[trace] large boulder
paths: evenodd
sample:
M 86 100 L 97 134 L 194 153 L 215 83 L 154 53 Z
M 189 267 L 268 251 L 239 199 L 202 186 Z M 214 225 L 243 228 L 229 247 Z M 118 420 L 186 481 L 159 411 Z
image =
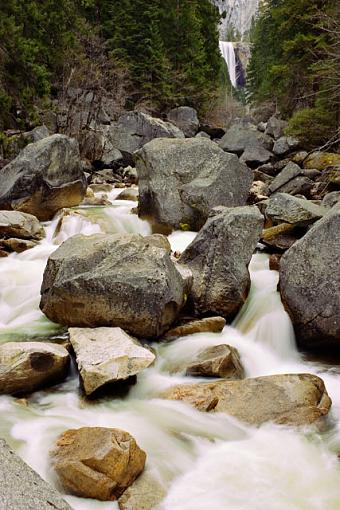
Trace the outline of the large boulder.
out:
M 0 237 L 10 238 L 13 237 L 21 239 L 32 239 L 39 240 L 44 237 L 44 230 L 36 217 L 30 214 L 14 211 L 0 211 Z
M 256 126 L 247 123 L 235 122 L 227 131 L 220 141 L 219 144 L 222 149 L 227 152 L 231 152 L 241 156 L 246 149 L 253 148 L 263 148 L 271 152 L 273 145 L 273 141 L 271 137 L 257 130 Z
M 339 264 L 340 254 L 339 232 L 340 228 L 340 203 L 331 209 L 327 215 L 316 223 L 303 238 L 294 244 L 281 259 L 280 272 L 280 287 L 281 295 L 284 305 L 292 320 L 299 342 L 307 348 L 322 345 L 340 345 L 340 302 L 339 298 L 340 280 Z
M 189 295 L 189 299 L 196 313 L 200 315 L 220 315 L 228 319 L 234 317 L 246 300 L 250 286 L 250 278 L 248 268 L 249 263 L 260 237 L 263 226 L 263 217 L 256 206 L 247 206 L 233 209 L 220 207 L 213 210 L 206 223 L 195 239 L 181 255 L 179 262 L 189 268 L 193 275 L 193 285 Z
M 53 466 L 65 491 L 78 496 L 98 499 L 104 501 L 116 500 L 134 481 L 144 469 L 146 455 L 144 451 L 140 449 L 135 440 L 129 433 L 118 429 L 95 427 L 84 427 L 79 429 L 68 430 L 59 437 L 54 448 L 51 452 L 51 458 Z
M 86 181 L 81 166 L 78 143 L 73 139 L 57 134 L 43 139 L 24 148 L 16 158 L 2 169 L 0 184 L 0 209 L 13 209 L 33 214 L 41 220 L 50 220 L 54 215 L 60 208 L 78 205 L 84 197 L 86 189 Z
M 154 118 L 142 112 L 127 112 L 120 117 L 116 123 L 111 124 L 106 133 L 110 145 L 121 151 L 127 152 L 131 154 L 142 147 L 147 143 L 156 138 L 184 138 L 183 132 L 175 125 L 157 118 Z
M 139 176 L 139 209 L 140 215 L 150 217 L 160 224 L 170 225 L 175 228 L 183 228 L 183 225 L 193 230 L 201 228 L 208 216 L 211 209 L 219 205 L 233 207 L 245 204 L 253 178 L 252 171 L 239 161 L 237 156 L 225 153 L 212 141 L 200 137 L 182 140 L 163 139 L 155 140 L 146 145 L 136 154 L 137 168 Z
M 169 112 L 167 116 L 169 121 L 174 124 L 180 129 L 182 130 L 186 137 L 194 137 L 198 131 L 200 123 L 197 115 L 197 111 L 193 108 L 186 106 L 182 106 L 173 109 Z
M 0 394 L 5 394 L 28 393 L 52 384 L 60 382 L 66 377 L 70 359 L 67 351 L 63 346 L 55 344 L 42 342 L 10 342 L 0 345 Z
M 303 199 L 284 193 L 278 193 L 266 201 L 265 213 L 266 217 L 276 223 L 284 222 L 295 225 L 304 226 L 311 224 L 323 217 L 327 212 L 327 208 L 317 205 L 311 201 Z
M 155 359 L 155 355 L 148 349 L 144 347 L 136 340 L 119 328 L 69 328 L 70 341 L 74 350 L 79 371 L 83 384 L 85 392 L 88 395 L 107 384 L 125 380 L 137 374 L 152 364 Z
M 97 234 L 90 236 L 77 235 L 67 240 L 49 257 L 44 276 L 41 292 L 42 296 L 40 306 L 43 312 L 53 321 L 70 326 L 83 327 L 114 326 L 120 327 L 139 337 L 157 337 L 170 327 L 184 304 L 191 275 L 180 273 L 181 268 L 172 261 L 170 255 L 170 245 L 165 237 L 158 235 L 143 237 L 139 235 Z
M 185 384 L 173 387 L 163 393 L 163 398 L 174 400 L 180 400 L 188 403 L 201 411 L 223 412 L 252 425 L 260 425 L 266 422 L 273 422 L 286 425 L 302 425 L 311 424 L 329 412 L 331 405 L 331 401 L 328 395 L 323 381 L 319 377 L 308 374 L 289 374 L 287 375 L 274 375 L 241 380 L 227 381 L 220 381 L 209 383 Z
M 0 439 L 0 478 L 1 482 L 0 499 L 0 508 L 4 510 L 71 510 L 71 508 L 62 498 L 58 491 L 51 486 L 45 481 L 18 456 L 14 453 L 3 439 Z

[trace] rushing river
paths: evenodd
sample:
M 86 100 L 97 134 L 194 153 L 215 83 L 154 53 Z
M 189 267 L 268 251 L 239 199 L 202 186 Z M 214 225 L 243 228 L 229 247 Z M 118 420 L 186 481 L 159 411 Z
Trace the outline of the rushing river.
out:
M 278 273 L 269 269 L 267 255 L 259 253 L 254 255 L 250 266 L 252 285 L 248 300 L 232 325 L 225 327 L 222 333 L 204 333 L 186 336 L 172 342 L 153 344 L 157 354 L 157 362 L 138 376 L 138 381 L 126 397 L 87 403 L 78 392 L 78 379 L 75 369 L 65 383 L 48 390 L 34 393 L 27 401 L 6 396 L 0 397 L 0 434 L 43 478 L 57 485 L 48 461 L 48 452 L 58 435 L 66 429 L 84 426 L 100 426 L 124 429 L 132 434 L 147 453 L 147 470 L 169 493 L 158 510 L 340 510 L 340 473 L 338 457 L 340 453 L 340 370 L 333 366 L 304 360 L 297 350 L 291 323 L 283 308 L 277 291 Z M 175 372 L 178 361 L 189 360 L 202 348 L 223 343 L 230 344 L 238 349 L 248 377 L 282 373 L 314 373 L 323 378 L 333 403 L 329 426 L 322 431 L 311 428 L 298 430 L 270 424 L 255 428 L 240 423 L 224 414 L 203 414 L 180 402 L 162 400 L 157 397 L 162 390 L 178 383 L 204 380 L 190 378 Z M 111 206 L 73 209 L 72 213 L 60 214 L 51 222 L 45 225 L 47 236 L 38 246 L 21 254 L 14 254 L 0 261 L 0 341 L 61 338 L 65 331 L 46 319 L 39 310 L 41 280 L 48 256 L 68 237 L 80 233 L 87 235 L 98 232 L 110 232 L 151 234 L 149 225 L 130 212 L 136 203 L 116 200 L 119 189 L 110 194 Z M 117 510 L 119 504 L 65 496 L 71 507 L 77 510 Z M 174 251 L 182 251 L 196 236 L 190 232 L 176 232 L 168 236 Z

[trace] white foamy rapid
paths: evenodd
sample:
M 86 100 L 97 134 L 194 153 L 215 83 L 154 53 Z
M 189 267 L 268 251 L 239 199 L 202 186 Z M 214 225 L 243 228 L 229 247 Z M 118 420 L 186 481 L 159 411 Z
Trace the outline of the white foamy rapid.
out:
M 169 493 L 157 510 L 340 510 L 340 473 L 336 454 L 340 452 L 340 374 L 334 368 L 304 361 L 297 351 L 291 324 L 277 293 L 278 274 L 268 269 L 268 256 L 256 253 L 250 265 L 252 284 L 248 300 L 234 322 L 220 333 L 190 335 L 169 343 L 154 343 L 157 362 L 138 376 L 138 381 L 125 398 L 105 399 L 87 405 L 78 392 L 78 378 L 75 371 L 66 382 L 52 389 L 35 393 L 26 402 L 7 396 L 0 397 L 0 433 L 37 472 L 52 483 L 58 484 L 49 465 L 48 452 L 58 435 L 67 429 L 88 426 L 116 427 L 130 432 L 147 454 L 147 469 Z M 313 430 L 299 431 L 268 424 L 257 429 L 240 423 L 224 414 L 201 413 L 180 402 L 159 400 L 161 390 L 178 383 L 204 380 L 185 377 L 180 366 L 203 348 L 228 342 L 239 350 L 248 377 L 278 373 L 297 372 L 316 373 L 322 377 L 332 398 L 334 426 L 322 434 Z M 122 232 L 150 234 L 150 227 L 130 212 L 135 203 L 118 201 L 113 198 L 112 207 L 88 207 L 62 213 L 46 227 L 47 237 L 38 247 L 0 261 L 0 308 L 1 318 L 0 341 L 38 336 L 46 338 L 59 328 L 43 318 L 38 309 L 40 284 L 48 255 L 67 237 L 80 233 L 87 235 L 97 232 Z M 71 496 L 64 497 L 75 510 L 118 510 L 117 503 L 83 499 Z M 196 235 L 191 232 L 175 232 L 168 237 L 174 251 L 183 251 Z
M 236 67 L 236 58 L 234 46 L 232 42 L 219 41 L 219 44 L 221 53 L 227 65 L 230 81 L 233 87 L 236 88 L 237 84 Z

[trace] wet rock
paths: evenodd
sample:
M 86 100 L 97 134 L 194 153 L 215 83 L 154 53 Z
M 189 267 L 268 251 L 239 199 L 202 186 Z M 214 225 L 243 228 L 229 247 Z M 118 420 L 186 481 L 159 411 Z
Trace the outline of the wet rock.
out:
M 260 425 L 266 422 L 274 422 L 278 424 L 297 426 L 311 424 L 329 412 L 331 405 L 331 401 L 328 395 L 323 381 L 319 377 L 308 374 L 290 374 L 286 375 L 274 375 L 234 381 L 219 381 L 210 383 L 184 384 L 171 388 L 161 395 L 167 399 L 184 401 L 201 411 L 222 412 L 253 425 Z
M 41 310 L 53 321 L 62 324 L 81 327 L 116 326 L 124 329 L 135 335 L 143 337 L 157 337 L 166 331 L 176 319 L 184 303 L 190 282 L 188 277 L 182 275 L 171 258 L 167 240 L 162 236 L 150 236 L 111 234 L 97 234 L 90 236 L 76 235 L 67 240 L 49 257 L 42 285 Z
M 100 184 L 93 184 L 89 185 L 88 189 L 91 189 L 94 193 L 99 192 L 105 192 L 109 193 L 113 189 L 113 185 L 108 183 L 104 183 Z
M 322 201 L 322 205 L 325 207 L 331 208 L 339 202 L 340 202 L 340 191 L 333 191 L 335 192 L 331 192 L 326 195 L 325 196 Z
M 129 433 L 118 429 L 95 427 L 84 427 L 79 429 L 68 430 L 59 437 L 54 448 L 51 452 L 51 458 L 53 466 L 65 491 L 80 497 L 94 498 L 104 501 L 112 501 L 118 499 L 122 494 L 134 481 L 144 469 L 146 455 L 144 451 L 140 449 L 135 440 Z
M 220 333 L 226 325 L 226 320 L 222 317 L 217 316 L 215 317 L 209 317 L 198 320 L 193 320 L 182 324 L 176 327 L 171 329 L 165 334 L 165 338 L 174 338 L 193 334 L 198 333 L 209 332 Z
M 324 171 L 328 167 L 333 166 L 340 165 L 340 154 L 336 153 L 324 152 L 314 152 L 307 157 L 303 162 L 303 167 L 306 169 L 316 169 L 320 171 Z
M 44 229 L 41 225 L 36 217 L 32 215 L 16 211 L 4 211 L 0 211 L 0 237 L 13 237 L 21 239 L 34 239 L 39 240 L 43 238 L 45 234 Z
M 299 341 L 303 346 L 312 348 L 313 346 L 339 344 L 340 340 L 340 302 L 337 298 L 340 286 L 340 274 L 339 270 L 340 250 L 339 236 L 340 226 L 340 205 L 336 205 L 308 231 L 306 235 L 300 240 L 282 257 L 280 271 L 280 287 L 281 295 L 284 305 L 292 320 Z
M 327 213 L 327 209 L 318 205 L 316 205 L 311 201 L 295 197 L 285 193 L 277 193 L 267 201 L 265 212 L 266 218 L 270 219 L 275 223 L 287 223 L 302 226 L 306 226 L 320 219 Z
M 138 184 L 138 174 L 136 168 L 129 166 L 125 168 L 123 173 L 124 179 L 131 183 L 132 184 Z
M 288 123 L 285 121 L 276 117 L 277 116 L 273 116 L 268 120 L 265 133 L 273 137 L 277 140 L 278 139 L 284 135 L 284 130 L 288 127 Z
M 186 137 L 194 137 L 198 131 L 199 127 L 199 120 L 197 115 L 197 111 L 193 108 L 186 106 L 182 106 L 173 109 L 169 112 L 167 116 L 169 121 L 178 127 L 184 133 Z
M 1 482 L 0 503 L 0 507 L 4 510 L 71 510 L 71 508 L 62 498 L 58 491 L 51 486 L 46 482 L 17 455 L 14 452 L 3 439 L 0 439 L 0 478 Z
M 273 145 L 273 141 L 271 137 L 257 130 L 255 126 L 250 124 L 246 125 L 243 123 L 235 123 L 228 129 L 226 133 L 220 141 L 219 144 L 222 149 L 227 152 L 231 152 L 240 155 L 248 148 L 252 148 L 259 147 L 271 151 Z
M 183 132 L 176 126 L 169 122 L 165 122 L 160 119 L 154 118 L 141 112 L 127 112 L 120 117 L 117 122 L 110 126 L 108 135 L 113 146 L 121 151 L 127 152 L 131 154 L 155 138 L 184 138 Z
M 286 251 L 300 238 L 302 234 L 297 232 L 294 225 L 286 223 L 282 223 L 272 227 L 267 228 L 262 231 L 261 238 L 261 242 L 268 246 L 279 250 Z
M 98 206 L 109 205 L 111 204 L 109 200 L 108 199 L 108 195 L 104 194 L 100 196 L 96 196 L 93 191 L 90 187 L 88 187 L 86 193 L 86 194 L 81 204 L 84 205 Z
M 21 253 L 29 249 L 31 249 L 38 245 L 38 241 L 33 241 L 25 239 L 10 238 L 8 239 L 1 239 L 0 242 L 1 246 L 8 250 L 12 252 Z
M 275 141 L 273 149 L 273 153 L 278 156 L 283 157 L 290 153 L 292 151 L 298 149 L 300 145 L 300 141 L 297 139 L 290 137 L 289 137 L 284 136 L 279 138 L 279 139 Z
M 138 202 L 139 193 L 138 189 L 134 188 L 130 188 L 126 189 L 119 194 L 117 198 L 119 200 L 126 200 Z
M 275 254 L 271 254 L 269 258 L 269 266 L 270 270 L 272 270 L 279 271 L 282 254 L 274 253 Z
M 248 265 L 260 236 L 263 225 L 263 217 L 256 206 L 248 206 L 230 209 L 222 207 L 214 209 L 204 226 L 195 239 L 183 253 L 178 261 L 189 268 L 193 275 L 193 285 L 189 295 L 189 301 L 198 315 L 220 315 L 228 319 L 234 316 L 245 302 L 250 286 L 250 281 Z
M 240 161 L 246 164 L 252 168 L 256 168 L 262 165 L 268 163 L 272 159 L 273 155 L 271 152 L 260 146 L 256 147 L 247 147 L 241 156 Z
M 148 349 L 143 347 L 139 342 L 127 334 L 121 328 L 70 328 L 69 331 L 71 343 L 76 355 L 76 359 L 79 371 L 83 384 L 85 392 L 88 395 L 107 384 L 125 380 L 137 374 L 152 364 L 155 359 L 155 355 Z
M 28 393 L 44 387 L 61 381 L 66 377 L 69 364 L 69 354 L 65 348 L 56 344 L 41 342 L 9 342 L 0 345 L 0 394 L 5 394 Z
M 28 145 L 16 158 L 2 169 L 0 187 L 0 209 L 13 209 L 35 215 L 39 220 L 47 220 L 52 218 L 56 211 L 64 207 L 71 207 L 79 204 L 85 195 L 86 187 L 85 177 L 82 171 L 78 145 L 76 141 L 65 136 L 57 134 Z
M 212 141 L 200 138 L 193 138 L 182 140 L 161 139 L 152 141 L 141 149 L 136 155 L 139 178 L 139 210 L 141 216 L 148 216 L 154 219 L 157 223 L 179 228 L 183 225 L 187 225 L 192 230 L 197 230 L 202 227 L 213 207 L 220 205 L 231 207 L 245 204 L 253 178 L 252 171 L 239 161 L 235 155 L 225 153 Z
M 211 377 L 218 377 L 231 380 L 244 378 L 244 369 L 242 365 L 238 351 L 234 347 L 223 344 L 203 349 L 196 357 L 186 368 L 186 375 L 190 376 Z
M 149 510 L 156 509 L 166 495 L 166 491 L 159 481 L 149 473 L 144 471 L 138 478 L 124 493 L 118 500 L 119 510 Z

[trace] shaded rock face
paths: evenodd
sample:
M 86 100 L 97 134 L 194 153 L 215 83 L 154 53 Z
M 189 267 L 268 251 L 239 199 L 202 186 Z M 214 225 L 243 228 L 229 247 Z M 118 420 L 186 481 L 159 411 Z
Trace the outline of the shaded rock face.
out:
M 251 258 L 261 234 L 263 223 L 263 217 L 255 205 L 231 209 L 220 207 L 213 210 L 206 223 L 195 239 L 183 253 L 178 262 L 189 268 L 193 275 L 193 285 L 189 297 L 195 312 L 200 315 L 220 315 L 228 319 L 233 318 L 246 300 L 250 286 L 250 279 L 248 267 Z
M 166 495 L 166 491 L 156 478 L 155 478 L 148 472 L 144 471 L 138 478 L 124 493 L 119 499 L 118 503 L 119 505 L 119 510 L 149 510 L 156 509 Z
M 174 338 L 188 335 L 198 333 L 210 332 L 214 332 L 218 333 L 222 331 L 226 324 L 226 320 L 222 317 L 212 317 L 204 318 L 199 320 L 195 320 L 184 323 L 170 330 L 165 334 L 165 338 Z
M 35 215 L 39 220 L 47 220 L 52 218 L 58 209 L 78 205 L 84 197 L 86 189 L 86 183 L 84 173 L 82 172 L 78 144 L 75 140 L 62 135 L 56 134 L 43 139 L 24 148 L 16 158 L 2 169 L 0 185 L 0 209 L 14 209 Z
M 8 211 L 0 211 L 0 237 L 26 239 L 32 239 L 39 240 L 44 237 L 44 230 L 43 228 L 35 216 L 17 211 Z
M 276 139 L 278 139 L 284 135 L 284 130 L 288 127 L 288 123 L 285 121 L 276 117 L 277 116 L 273 116 L 268 120 L 266 128 L 266 134 L 271 136 Z
M 84 428 L 68 430 L 59 437 L 54 448 L 51 452 L 51 458 L 54 468 L 65 491 L 78 496 L 98 499 L 104 501 L 116 500 L 134 481 L 144 469 L 146 455 L 144 451 L 140 449 L 133 437 L 127 432 L 117 429 L 94 427 L 84 427 Z
M 170 249 L 166 237 L 158 235 L 143 237 L 139 235 L 97 234 L 90 236 L 75 236 L 67 240 L 49 257 L 44 276 L 41 292 L 42 296 L 40 306 L 42 310 L 50 319 L 61 324 L 83 327 L 118 326 L 137 336 L 146 337 L 157 337 L 170 327 L 184 304 L 190 282 L 190 278 L 181 274 L 170 257 Z
M 299 140 L 292 137 L 287 137 L 283 136 L 276 140 L 274 144 L 273 149 L 274 154 L 280 157 L 285 156 L 291 152 L 292 151 L 298 149 L 300 145 L 300 141 Z
M 280 268 L 280 290 L 283 303 L 292 320 L 299 342 L 305 347 L 313 348 L 313 346 L 339 344 L 340 340 L 340 302 L 338 298 L 340 286 L 340 274 L 339 270 L 340 250 L 339 236 L 340 226 L 340 204 L 330 209 L 329 213 L 316 223 L 302 239 L 295 243 L 293 247 L 282 257 Z
M 300 194 L 307 195 L 313 186 L 313 181 L 309 177 L 305 176 L 304 171 L 298 165 L 291 161 L 286 165 L 283 169 L 275 178 L 270 185 L 269 188 L 270 193 L 273 194 L 278 192 L 291 194 L 293 195 Z
M 329 412 L 331 405 L 331 401 L 328 395 L 323 381 L 319 377 L 308 374 L 293 374 L 291 375 L 276 375 L 233 381 L 221 381 L 210 383 L 204 383 L 181 385 L 171 388 L 163 394 L 163 398 L 174 400 L 181 400 L 188 403 L 201 411 L 223 412 L 252 425 L 260 425 L 266 422 L 273 422 L 286 425 L 302 425 L 311 424 Z
M 0 345 L 0 394 L 5 394 L 28 393 L 44 387 L 61 381 L 66 377 L 70 359 L 67 350 L 62 346 L 50 343 L 34 342 L 11 342 Z
M 245 204 L 253 178 L 252 171 L 239 161 L 235 155 L 224 153 L 214 142 L 201 138 L 193 138 L 184 140 L 175 140 L 163 139 L 155 140 L 146 145 L 136 154 L 137 168 L 139 176 L 139 211 L 141 216 L 149 216 L 160 224 L 169 225 L 175 228 L 180 228 L 184 225 L 193 230 L 197 230 L 202 227 L 208 216 L 211 209 L 219 205 L 233 207 Z
M 214 377 L 218 377 L 231 380 L 244 378 L 244 369 L 242 365 L 238 351 L 232 346 L 222 344 L 207 348 L 200 352 L 197 356 L 186 369 L 186 375 L 193 376 Z
M 1 482 L 0 501 L 0 508 L 4 510 L 71 510 L 71 507 L 64 501 L 59 493 L 46 482 L 18 456 L 12 451 L 4 440 L 0 438 L 0 478 Z
M 249 167 L 254 168 L 267 163 L 272 159 L 273 155 L 271 152 L 260 146 L 256 147 L 247 147 L 241 156 L 240 161 L 248 165 Z
M 227 131 L 219 143 L 220 147 L 225 151 L 234 153 L 240 156 L 246 149 L 255 148 L 262 148 L 271 151 L 273 145 L 273 141 L 271 137 L 257 130 L 255 125 L 249 124 L 245 124 L 240 122 L 232 125 Z
M 124 380 L 138 373 L 153 363 L 155 356 L 149 349 L 143 347 L 138 341 L 134 339 L 119 328 L 69 328 L 70 341 L 75 352 L 77 364 L 86 394 L 89 395 L 106 384 Z
M 270 199 L 268 199 L 265 211 L 266 218 L 270 219 L 274 222 L 285 222 L 290 224 L 304 226 L 313 223 L 323 217 L 327 213 L 327 209 L 315 204 L 311 201 L 299 198 L 283 193 L 278 193 Z
M 140 112 L 128 112 L 121 116 L 117 122 L 108 128 L 107 136 L 112 146 L 121 151 L 125 151 L 131 154 L 155 138 L 184 138 L 183 132 L 175 125 L 150 116 Z
M 193 108 L 185 106 L 175 108 L 170 111 L 167 116 L 169 121 L 176 125 L 184 133 L 186 137 L 194 137 L 198 131 L 199 127 L 199 120 L 197 115 L 197 111 Z

